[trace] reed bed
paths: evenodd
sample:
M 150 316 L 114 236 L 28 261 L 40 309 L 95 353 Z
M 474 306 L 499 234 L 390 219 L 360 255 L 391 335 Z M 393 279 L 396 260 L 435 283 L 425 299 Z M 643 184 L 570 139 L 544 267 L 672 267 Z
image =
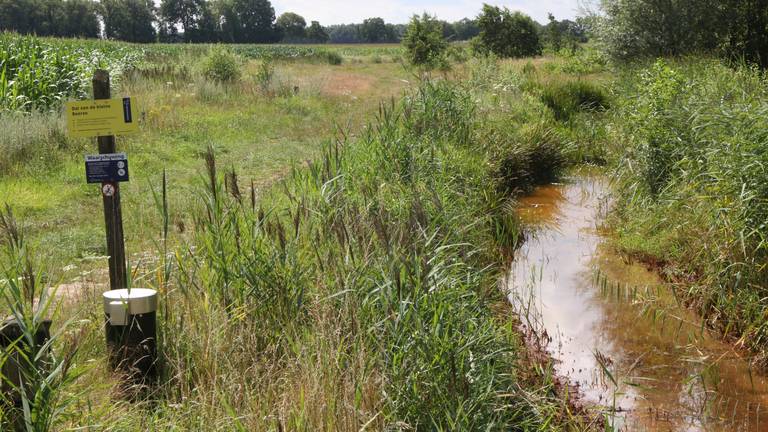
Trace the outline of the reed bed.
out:
M 763 289 L 768 281 L 765 264 L 767 256 L 765 222 L 768 218 L 768 195 L 765 157 L 768 103 L 768 88 L 765 72 L 743 65 L 727 65 L 715 60 L 683 59 L 675 61 L 660 60 L 649 66 L 626 70 L 617 85 L 622 98 L 614 123 L 618 132 L 616 139 L 624 143 L 617 172 L 620 179 L 615 223 L 619 236 L 618 244 L 628 252 L 665 268 L 670 279 L 680 284 L 679 292 L 707 319 L 709 325 L 738 340 L 739 344 L 763 353 L 768 341 L 768 328 L 764 319 L 768 306 Z

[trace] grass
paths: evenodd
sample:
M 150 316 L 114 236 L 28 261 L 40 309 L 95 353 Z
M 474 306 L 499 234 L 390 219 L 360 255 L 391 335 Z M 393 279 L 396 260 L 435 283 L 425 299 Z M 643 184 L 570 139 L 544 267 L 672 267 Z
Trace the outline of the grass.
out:
M 338 69 L 329 65 L 310 63 L 271 63 L 272 74 L 266 81 L 258 76 L 264 63 L 252 60 L 241 65 L 242 77 L 237 83 L 220 84 L 200 78 L 197 62 L 190 59 L 188 63 L 166 67 L 159 64 L 153 69 L 139 69 L 126 75 L 115 91 L 116 95 L 131 94 L 141 115 L 142 133 L 118 138 L 118 147 L 130 153 L 132 182 L 124 185 L 126 228 L 133 253 L 149 248 L 157 226 L 146 214 L 152 210 L 149 188 L 158 182 L 163 169 L 168 168 L 170 187 L 187 189 L 197 176 L 199 155 L 212 143 L 217 149 L 221 162 L 253 178 L 261 189 L 285 173 L 291 165 L 315 156 L 323 138 L 332 135 L 338 126 L 353 132 L 364 126 L 368 115 L 375 111 L 379 100 L 396 95 L 406 84 L 407 73 L 398 65 L 348 64 Z M 1 136 L 0 145 L 5 150 L 0 157 L 0 199 L 13 203 L 16 213 L 28 222 L 30 238 L 50 246 L 47 250 L 59 262 L 71 263 L 75 259 L 104 255 L 99 225 L 101 209 L 96 190 L 83 183 L 82 156 L 96 151 L 92 140 L 67 138 L 59 112 L 33 114 L 10 113 L 2 113 L 2 122 L 12 133 Z M 184 215 L 189 212 L 182 197 L 173 202 L 176 225 L 190 222 Z M 47 229 L 58 225 L 69 226 L 67 231 Z M 336 118 L 345 118 L 344 123 L 336 124 Z
M 668 276 L 679 283 L 688 301 L 716 328 L 757 352 L 764 353 L 768 333 L 763 318 L 767 309 L 762 289 L 766 282 L 765 261 L 766 180 L 764 167 L 765 115 L 768 97 L 764 72 L 738 65 L 731 68 L 719 62 L 702 59 L 686 59 L 673 62 L 659 61 L 652 65 L 626 71 L 621 81 L 623 98 L 614 121 L 621 140 L 627 143 L 618 169 L 621 185 L 615 223 L 618 234 L 617 243 L 629 253 L 665 265 Z
M 510 327 L 497 325 L 487 303 L 501 300 L 495 286 L 498 275 L 488 264 L 499 260 L 493 227 L 500 216 L 496 189 L 487 179 L 483 154 L 471 149 L 469 137 L 475 132 L 470 99 L 449 84 L 425 83 L 399 106 L 382 108 L 377 121 L 358 140 L 328 144 L 320 158 L 303 169 L 295 170 L 256 207 L 231 185 L 226 187 L 215 173 L 212 152 L 207 157 L 209 182 L 199 197 L 201 208 L 195 242 L 197 253 L 178 261 L 179 288 L 169 293 L 182 311 L 198 310 L 197 302 L 203 298 L 213 319 L 205 333 L 221 328 L 220 319 L 227 323 L 225 340 L 244 341 L 245 353 L 219 359 L 218 369 L 226 376 L 241 368 L 242 358 L 261 358 L 280 379 L 265 377 L 264 384 L 247 385 L 248 376 L 220 383 L 222 394 L 239 394 L 235 400 L 204 402 L 184 388 L 211 387 L 210 376 L 197 376 L 201 365 L 188 365 L 189 341 L 199 339 L 190 335 L 168 334 L 165 343 L 170 352 L 166 402 L 196 409 L 212 420 L 235 413 L 243 430 L 277 427 L 287 429 L 344 429 L 406 427 L 442 430 L 507 429 L 536 430 L 558 416 L 557 405 L 547 401 L 547 393 L 519 393 L 517 372 L 519 343 Z M 179 419 L 162 415 L 145 427 L 162 429 Z M 278 410 L 263 405 L 272 393 L 284 399 Z M 216 430 L 215 423 L 204 420 L 195 426 Z M 192 316 L 177 315 L 174 322 L 187 322 Z M 256 411 L 273 413 L 266 422 Z M 256 334 L 246 325 L 260 323 Z M 215 351 L 233 349 L 228 343 Z M 235 388 L 254 390 L 234 393 Z
M 94 391 L 78 401 L 90 408 L 66 422 L 69 427 L 86 427 L 98 419 L 122 430 L 162 430 L 170 428 L 217 430 L 291 429 L 300 430 L 408 427 L 441 430 L 539 430 L 561 418 L 560 403 L 549 395 L 549 386 L 521 391 L 520 344 L 511 325 L 498 322 L 489 305 L 504 301 L 496 286 L 501 249 L 496 238 L 500 224 L 510 223 L 497 188 L 490 179 L 485 154 L 471 145 L 481 133 L 469 94 L 447 82 L 424 83 L 400 104 L 381 108 L 377 120 L 357 138 L 330 142 L 310 165 L 295 169 L 257 202 L 249 200 L 248 185 L 216 158 L 213 148 L 204 153 L 207 171 L 194 191 L 190 241 L 179 248 L 167 266 L 160 264 L 143 279 L 161 291 L 163 382 L 146 403 L 117 404 Z M 93 375 L 69 387 L 74 393 L 110 379 L 99 368 Z M 94 340 L 83 349 L 78 361 L 105 355 Z M 98 333 L 100 314 L 86 310 L 88 334 Z M 167 207 L 161 206 L 164 221 L 170 218 Z M 162 193 L 173 201 L 173 190 Z
M 160 292 L 162 384 L 139 400 L 126 401 L 119 378 L 106 369 L 102 312 L 96 308 L 104 274 L 87 272 L 105 265 L 98 190 L 82 183 L 82 154 L 93 150 L 91 141 L 65 138 L 53 147 L 49 132 L 20 137 L 24 151 L 7 161 L 0 183 L 0 197 L 11 201 L 24 222 L 34 256 L 50 263 L 39 280 L 46 285 L 79 273 L 78 294 L 54 314 L 56 329 L 65 318 L 76 317 L 70 331 L 78 334 L 76 350 L 58 338 L 54 351 L 88 372 L 61 384 L 68 403 L 57 414 L 51 428 L 101 428 L 104 424 L 119 430 L 371 430 L 414 428 L 440 430 L 538 430 L 579 428 L 556 392 L 546 365 L 532 371 L 497 284 L 501 263 L 518 244 L 519 224 L 511 211 L 513 195 L 554 178 L 569 165 L 582 162 L 581 143 L 565 132 L 604 114 L 584 111 L 566 125 L 559 124 L 539 97 L 548 80 L 514 62 L 472 60 L 451 72 L 421 82 L 398 64 L 381 59 L 387 52 L 361 50 L 383 61 L 359 62 L 340 48 L 343 64 L 242 57 L 239 80 L 223 83 L 204 79 L 198 49 L 159 46 L 123 76 L 114 94 L 131 94 L 141 114 L 142 131 L 117 143 L 131 158 L 131 182 L 124 185 L 123 203 L 133 286 L 152 286 Z M 55 114 L 2 114 L 1 121 L 22 123 L 37 115 L 51 120 L 45 131 L 61 127 Z M 501 167 L 519 151 L 525 154 L 521 168 Z M 523 178 L 514 189 L 502 184 L 511 177 Z
M 547 107 L 551 109 L 554 115 L 557 120 L 568 120 L 576 113 L 580 111 L 605 111 L 608 107 L 607 96 L 603 90 L 593 84 L 586 81 L 579 80 L 577 81 L 569 81 L 559 85 L 550 85 L 544 89 L 541 96 L 542 100 Z

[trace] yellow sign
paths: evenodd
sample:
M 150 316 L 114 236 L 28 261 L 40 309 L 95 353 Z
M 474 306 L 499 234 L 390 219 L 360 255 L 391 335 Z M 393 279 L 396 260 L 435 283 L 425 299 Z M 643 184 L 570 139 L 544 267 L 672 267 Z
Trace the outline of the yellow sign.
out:
M 133 115 L 130 98 L 93 100 L 66 102 L 66 111 L 68 132 L 71 137 L 93 137 L 134 133 L 138 131 L 138 124 Z

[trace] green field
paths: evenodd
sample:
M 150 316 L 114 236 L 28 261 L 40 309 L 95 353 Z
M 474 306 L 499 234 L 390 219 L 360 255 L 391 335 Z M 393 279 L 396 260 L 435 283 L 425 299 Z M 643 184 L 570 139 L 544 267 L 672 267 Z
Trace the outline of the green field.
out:
M 586 166 L 611 178 L 613 204 L 604 227 L 613 249 L 625 259 L 644 262 L 667 278 L 680 300 L 700 314 L 705 325 L 756 355 L 754 365 L 765 366 L 767 303 L 765 299 L 768 180 L 765 161 L 768 76 L 758 68 L 702 56 L 639 60 L 633 64 L 611 61 L 595 43 L 533 58 L 507 59 L 473 54 L 463 45 L 442 71 L 426 71 L 405 63 L 400 45 L 136 45 L 117 42 L 44 39 L 2 34 L 0 42 L 0 202 L 9 206 L 0 219 L 3 311 L 29 318 L 32 327 L 44 314 L 54 318 L 55 375 L 43 366 L 34 370 L 34 418 L 41 430 L 597 430 L 608 426 L 606 410 L 588 416 L 569 398 L 546 356 L 531 349 L 498 284 L 523 240 L 523 226 L 514 210 L 519 197 Z M 96 67 L 110 70 L 114 97 L 131 96 L 139 114 L 140 133 L 116 140 L 130 160 L 131 181 L 123 185 L 123 209 L 132 285 L 158 289 L 162 372 L 159 384 L 148 389 L 125 388 L 107 365 L 100 297 L 107 285 L 103 216 L 98 186 L 85 184 L 83 157 L 96 152 L 95 139 L 68 138 L 61 103 L 90 97 L 90 79 Z M 216 81 L 207 66 L 217 54 L 235 60 L 235 78 Z M 43 288 L 60 289 L 49 311 L 39 308 Z M 0 418 L 4 426 L 21 411 L 8 410 Z
M 108 423 L 121 430 L 205 429 L 214 430 L 282 428 L 294 430 L 385 428 L 395 422 L 472 429 L 485 426 L 537 428 L 552 422 L 577 424 L 554 393 L 550 374 L 527 365 L 511 320 L 493 311 L 506 306 L 495 285 L 503 255 L 513 248 L 520 228 L 505 203 L 505 194 L 526 191 L 540 176 L 519 182 L 503 169 L 507 161 L 532 174 L 543 169 L 556 173 L 596 152 L 580 145 L 556 150 L 555 163 L 539 168 L 534 160 L 553 149 L 536 141 L 542 134 L 556 138 L 552 116 L 536 95 L 543 79 L 524 71 L 526 63 L 473 60 L 430 78 L 400 62 L 398 46 L 328 46 L 320 49 L 341 55 L 342 63 L 313 55 L 296 55 L 316 48 L 238 46 L 240 79 L 229 84 L 207 80 L 201 68 L 211 47 L 148 46 L 27 39 L 7 36 L 26 51 L 104 57 L 98 64 L 112 71 L 114 96 L 131 95 L 139 109 L 141 133 L 118 138 L 118 150 L 129 153 L 132 181 L 123 185 L 123 206 L 133 283 L 158 288 L 163 295 L 163 383 L 145 403 L 135 404 L 110 399 L 120 382 L 105 368 L 98 295 L 105 289 L 103 221 L 98 187 L 84 183 L 83 154 L 96 153 L 94 140 L 67 138 L 59 102 L 45 100 L 4 113 L 1 120 L 12 135 L 4 135 L 0 200 L 9 204 L 26 232 L 25 246 L 34 250 L 44 283 L 60 284 L 66 306 L 54 315 L 57 322 L 75 314 L 81 333 L 71 367 L 85 375 L 59 384 L 64 410 L 56 422 L 69 428 Z M 96 64 L 70 62 L 80 78 L 61 99 L 87 97 L 88 77 Z M 423 399 L 423 394 L 457 386 L 466 390 L 434 399 Z M 212 183 L 204 158 L 215 154 L 218 175 Z M 455 254 L 466 257 L 455 264 L 444 261 Z M 519 394 L 517 387 L 523 379 L 531 389 Z M 518 150 L 508 157 L 506 147 L 515 142 Z M 167 206 L 156 205 L 165 190 Z M 567 76 L 554 70 L 545 76 Z
M 157 220 L 152 213 L 152 187 L 157 185 L 166 169 L 172 189 L 188 190 L 198 177 L 200 156 L 210 144 L 216 148 L 223 164 L 242 173 L 261 190 L 291 167 L 315 156 L 322 142 L 341 130 L 351 134 L 365 124 L 381 100 L 398 97 L 407 85 L 408 72 L 398 63 L 375 63 L 349 60 L 342 66 L 333 66 L 323 62 L 288 60 L 274 53 L 270 64 L 273 74 L 266 83 L 258 80 L 263 61 L 243 56 L 243 79 L 236 85 L 223 85 L 200 78 L 198 59 L 209 52 L 207 46 L 182 49 L 171 45 L 146 47 L 124 44 L 86 43 L 74 49 L 73 43 L 52 41 L 56 56 L 62 64 L 71 66 L 73 83 L 55 84 L 61 90 L 54 100 L 41 99 L 39 109 L 22 105 L 2 118 L 9 132 L 2 137 L 0 164 L 5 175 L 0 183 L 0 201 L 13 203 L 15 212 L 30 224 L 29 229 L 58 260 L 73 262 L 80 259 L 104 255 L 98 190 L 84 184 L 83 155 L 96 152 L 95 140 L 68 138 L 58 101 L 88 95 L 93 67 L 104 65 L 111 70 L 115 96 L 131 95 L 142 118 L 142 133 L 118 138 L 118 148 L 131 154 L 132 182 L 125 186 L 126 229 L 134 252 L 142 252 L 157 235 Z M 182 225 L 188 210 L 185 197 L 174 194 L 172 204 L 174 221 Z M 284 52 L 281 47 L 237 46 L 239 52 Z M 79 59 L 92 57 L 100 60 L 90 65 L 83 64 Z M 50 225 L 67 226 L 67 231 L 47 230 Z M 362 46 L 355 54 L 367 56 L 371 49 Z M 46 52 L 48 40 L 42 40 L 37 52 Z M 49 73 L 63 79 L 58 67 Z M 313 48 L 299 47 L 298 52 Z M 16 56 L 31 55 L 22 51 Z

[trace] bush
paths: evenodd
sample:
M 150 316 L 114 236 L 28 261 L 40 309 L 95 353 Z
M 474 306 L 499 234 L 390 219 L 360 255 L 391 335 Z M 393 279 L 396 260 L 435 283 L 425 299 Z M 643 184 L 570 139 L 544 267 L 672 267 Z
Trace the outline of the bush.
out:
M 210 80 L 220 82 L 233 82 L 239 80 L 240 76 L 240 60 L 236 55 L 225 49 L 221 48 L 214 48 L 209 52 L 208 56 L 203 59 L 202 70 L 205 77 Z
M 435 18 L 425 13 L 421 18 L 416 15 L 413 16 L 403 39 L 403 45 L 406 50 L 408 58 L 411 64 L 420 66 L 433 67 L 438 66 L 442 63 L 445 63 L 445 53 L 448 47 L 448 43 L 443 37 L 442 23 Z
M 577 112 L 586 110 L 593 111 L 603 111 L 607 109 L 609 105 L 607 101 L 608 97 L 602 89 L 588 82 L 579 80 L 580 81 L 573 81 L 562 84 L 556 84 L 545 87 L 542 94 L 541 99 L 544 104 L 551 109 L 556 119 L 563 121 L 570 119 L 571 116 Z
M 338 53 L 334 51 L 322 51 L 321 57 L 324 61 L 331 65 L 341 65 L 343 62 L 343 57 Z
M 598 73 L 604 71 L 608 64 L 608 58 L 603 52 L 593 48 L 580 49 L 576 50 L 562 50 L 556 54 L 562 61 L 554 64 L 557 66 L 555 70 L 571 74 L 587 74 Z
M 602 0 L 603 18 L 599 19 L 596 28 L 609 54 L 618 59 L 630 59 L 648 57 L 673 56 L 699 52 L 717 52 L 730 58 L 742 59 L 768 67 L 768 31 L 768 8 L 764 2 L 747 0 Z
M 260 90 L 264 93 L 268 91 L 273 81 L 275 73 L 274 68 L 270 61 L 264 61 L 259 64 L 258 70 L 256 76 L 256 82 L 258 83 Z
M 493 53 L 500 57 L 511 57 L 516 58 L 540 55 L 542 50 L 535 22 L 528 16 L 520 12 L 511 12 L 506 8 L 501 8 L 485 4 L 481 16 L 477 19 L 481 32 L 472 42 L 473 49 L 481 53 Z
M 448 58 L 457 63 L 466 63 L 469 59 L 469 54 L 466 47 L 462 45 L 451 44 L 447 50 L 447 54 Z

